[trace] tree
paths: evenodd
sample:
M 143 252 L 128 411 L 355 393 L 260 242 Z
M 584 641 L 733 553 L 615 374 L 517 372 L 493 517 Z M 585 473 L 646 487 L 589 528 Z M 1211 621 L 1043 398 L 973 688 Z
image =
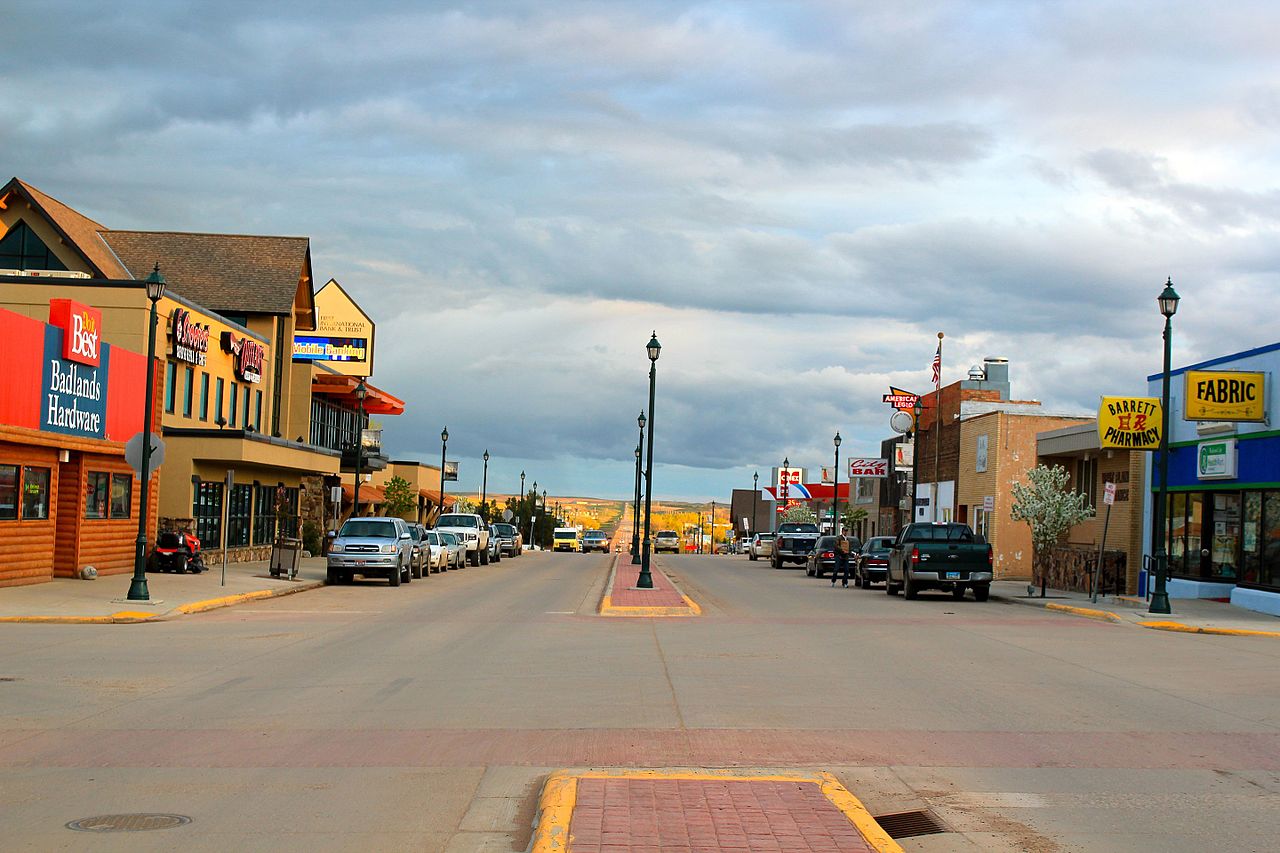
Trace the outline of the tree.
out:
M 1051 468 L 1042 464 L 1026 472 L 1029 485 L 1017 482 L 1012 485 L 1013 502 L 1012 515 L 1013 520 L 1027 522 L 1031 529 L 1034 550 L 1033 570 L 1041 579 L 1042 592 L 1045 585 L 1044 559 L 1050 548 L 1057 544 L 1071 527 L 1093 516 L 1094 509 L 1086 505 L 1087 495 L 1067 491 L 1068 473 L 1061 465 L 1055 465 Z
M 402 477 L 397 475 L 391 477 L 384 488 L 383 511 L 389 516 L 403 516 L 414 510 L 417 505 L 416 496 L 412 490 L 408 481 Z
M 846 504 L 842 507 L 841 516 L 841 522 L 844 527 L 852 533 L 857 529 L 860 522 L 864 521 L 867 517 L 868 513 L 865 507 L 854 507 Z
M 782 515 L 780 520 L 783 522 L 794 523 L 817 523 L 817 517 L 813 510 L 808 506 L 803 504 L 799 504 L 785 510 Z

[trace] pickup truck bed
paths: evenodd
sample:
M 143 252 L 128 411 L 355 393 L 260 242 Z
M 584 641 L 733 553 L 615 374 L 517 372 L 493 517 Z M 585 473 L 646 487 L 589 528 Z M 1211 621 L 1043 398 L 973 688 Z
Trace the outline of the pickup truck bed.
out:
M 773 543 L 771 558 L 772 568 L 779 569 L 786 563 L 796 563 L 804 565 L 819 536 L 817 524 L 791 522 L 780 525 Z

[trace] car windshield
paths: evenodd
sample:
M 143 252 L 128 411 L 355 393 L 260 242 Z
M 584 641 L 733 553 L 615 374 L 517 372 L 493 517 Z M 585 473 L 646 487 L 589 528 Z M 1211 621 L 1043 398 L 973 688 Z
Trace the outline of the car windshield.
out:
M 784 534 L 790 533 L 793 534 L 816 534 L 819 532 L 817 524 L 811 523 L 785 523 L 779 526 L 779 533 Z
M 513 525 L 502 523 L 493 525 L 500 536 L 513 536 L 515 533 L 515 529 Z
M 837 538 L 833 536 L 822 536 L 816 543 L 816 549 L 830 549 L 834 547 Z
M 438 531 L 438 534 L 445 545 L 453 545 L 457 543 L 457 538 L 454 534 L 447 531 Z
M 892 546 L 894 539 L 886 537 L 876 537 L 869 540 L 866 544 L 864 551 L 869 553 L 874 552 L 887 552 Z
M 678 534 L 674 531 L 660 531 L 655 535 L 660 538 L 678 538 Z
M 477 516 L 460 514 L 458 515 L 442 515 L 437 522 L 437 527 L 466 527 L 475 528 L 479 526 Z
M 343 524 L 339 536 L 348 537 L 396 538 L 396 532 L 394 522 L 382 520 L 349 520 Z
M 430 545 L 441 545 L 440 537 L 438 533 L 434 531 L 428 531 L 426 534 L 426 540 Z
M 572 539 L 576 538 L 576 532 L 572 531 L 556 531 L 554 534 L 554 538 L 559 539 Z
M 775 534 L 771 533 L 762 533 L 755 535 L 758 540 L 763 542 L 772 540 L 775 538 Z
M 599 531 L 589 531 L 585 534 L 585 538 L 592 539 L 600 539 L 605 538 L 603 534 Z
M 911 525 L 907 532 L 906 541 L 925 541 L 974 542 L 974 536 L 971 528 L 964 524 L 942 524 L 921 524 Z

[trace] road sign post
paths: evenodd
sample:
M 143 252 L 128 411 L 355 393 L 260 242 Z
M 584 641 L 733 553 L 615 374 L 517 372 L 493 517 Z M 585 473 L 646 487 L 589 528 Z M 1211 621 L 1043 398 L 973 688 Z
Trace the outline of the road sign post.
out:
M 1092 603 L 1097 603 L 1100 572 L 1103 559 L 1111 509 L 1115 499 L 1117 485 L 1113 482 L 1105 482 L 1104 487 L 1104 503 L 1106 507 L 1106 512 L 1104 518 L 1104 525 L 1100 541 L 1097 561 L 1094 569 L 1091 596 Z

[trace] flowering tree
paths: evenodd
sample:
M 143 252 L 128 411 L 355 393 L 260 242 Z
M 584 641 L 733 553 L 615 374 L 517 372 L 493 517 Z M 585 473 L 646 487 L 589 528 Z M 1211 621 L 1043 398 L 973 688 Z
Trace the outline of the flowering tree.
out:
M 1086 504 L 1087 495 L 1067 491 L 1068 473 L 1061 465 L 1050 467 L 1040 464 L 1026 473 L 1029 484 L 1017 483 L 1012 484 L 1013 503 L 1012 518 L 1017 521 L 1026 521 L 1030 526 L 1034 549 L 1033 568 L 1042 568 L 1044 557 L 1052 546 L 1056 545 L 1071 527 L 1093 516 L 1094 510 Z
M 785 510 L 782 515 L 780 520 L 783 522 L 796 523 L 817 523 L 817 516 L 809 506 L 803 504 L 799 504 Z

